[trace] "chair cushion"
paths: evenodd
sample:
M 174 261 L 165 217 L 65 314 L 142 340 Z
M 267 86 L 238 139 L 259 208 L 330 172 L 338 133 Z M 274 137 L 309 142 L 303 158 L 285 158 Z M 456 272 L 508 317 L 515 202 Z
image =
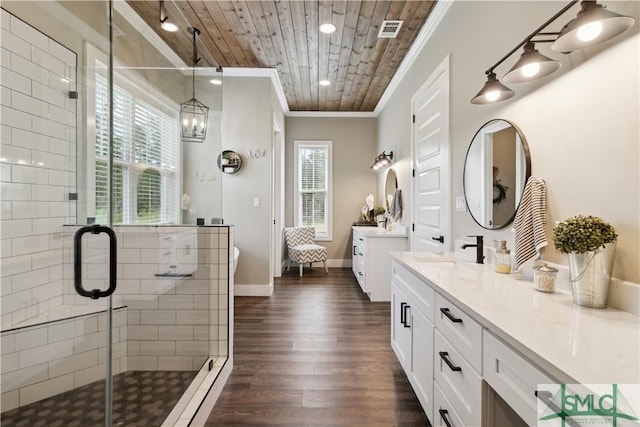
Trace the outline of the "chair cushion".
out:
M 304 263 L 325 261 L 327 258 L 327 248 L 325 247 L 313 244 L 302 244 L 304 245 L 299 245 L 289 248 L 289 258 L 293 261 L 299 263 Z

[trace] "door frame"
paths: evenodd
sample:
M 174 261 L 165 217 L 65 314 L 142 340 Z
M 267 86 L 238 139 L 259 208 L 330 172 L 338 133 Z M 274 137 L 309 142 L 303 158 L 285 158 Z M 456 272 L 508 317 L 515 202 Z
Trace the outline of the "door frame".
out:
M 443 234 L 445 238 L 445 243 L 441 246 L 445 251 L 449 251 L 453 249 L 452 235 L 452 211 L 451 207 L 452 199 L 451 194 L 452 168 L 450 118 L 450 102 L 449 98 L 450 90 L 450 55 L 448 54 L 433 71 L 411 98 L 411 117 L 415 117 L 415 102 L 425 91 L 429 89 L 436 80 L 442 75 L 446 76 L 445 93 L 447 97 L 447 111 L 443 112 L 446 118 L 446 125 L 444 131 L 448 148 L 445 157 L 445 164 L 447 168 L 445 187 L 445 207 L 446 211 L 445 215 L 446 223 L 443 227 Z M 412 167 L 411 190 L 412 204 L 410 212 L 409 249 L 413 250 L 415 241 L 413 227 L 415 223 L 417 215 L 416 211 L 417 205 L 417 198 L 415 197 L 416 185 L 415 178 L 416 164 L 415 141 L 415 124 L 411 123 L 410 141 L 411 147 L 411 169 Z
M 284 133 L 281 125 L 274 113 L 273 118 L 272 149 L 272 170 L 271 177 L 272 189 L 271 193 L 272 197 L 271 204 L 272 226 L 271 262 L 272 277 L 281 277 L 282 273 L 283 253 L 283 227 L 285 215 L 285 148 Z

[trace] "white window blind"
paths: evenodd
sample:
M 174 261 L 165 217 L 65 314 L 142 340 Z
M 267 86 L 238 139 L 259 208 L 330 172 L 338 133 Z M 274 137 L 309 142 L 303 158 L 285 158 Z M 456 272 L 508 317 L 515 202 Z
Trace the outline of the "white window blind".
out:
M 296 141 L 296 213 L 295 217 L 296 226 L 314 227 L 316 231 L 317 240 L 331 240 L 331 168 L 332 154 L 330 141 Z
M 144 100 L 119 86 L 113 85 L 113 155 L 114 159 L 113 178 L 114 195 L 113 222 L 117 224 L 134 224 L 175 222 L 177 218 L 177 163 L 178 157 L 177 116 L 171 116 L 159 110 Z M 95 162 L 96 222 L 101 223 L 106 222 L 108 205 L 108 153 L 109 118 L 108 81 L 100 74 L 96 72 L 96 94 L 95 99 L 96 125 Z

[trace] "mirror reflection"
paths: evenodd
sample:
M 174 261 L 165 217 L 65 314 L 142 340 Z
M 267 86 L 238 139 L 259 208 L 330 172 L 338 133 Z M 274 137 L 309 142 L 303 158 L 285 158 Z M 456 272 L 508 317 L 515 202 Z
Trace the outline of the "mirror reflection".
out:
M 387 172 L 385 186 L 385 191 L 386 207 L 388 210 L 391 205 L 395 192 L 397 188 L 397 177 L 394 169 L 389 168 Z
M 522 132 L 511 122 L 501 119 L 495 119 L 486 123 L 478 130 L 470 144 L 465 161 L 464 172 L 464 193 L 468 209 L 475 222 L 487 229 L 497 229 L 504 228 L 512 222 L 520 202 L 525 183 L 530 175 L 530 158 L 528 146 Z

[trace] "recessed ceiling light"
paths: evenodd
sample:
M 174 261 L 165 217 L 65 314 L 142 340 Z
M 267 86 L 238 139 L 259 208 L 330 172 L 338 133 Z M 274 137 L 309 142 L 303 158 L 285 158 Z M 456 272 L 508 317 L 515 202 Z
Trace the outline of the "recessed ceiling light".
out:
M 219 79 L 215 78 L 211 80 L 210 79 L 210 83 L 216 85 L 221 85 L 222 83 L 223 82 Z
M 329 34 L 335 32 L 336 30 L 336 26 L 330 23 L 325 23 L 327 24 L 322 24 L 319 28 L 319 29 L 321 32 Z
M 176 32 L 178 29 L 177 25 L 167 20 L 165 20 L 165 21 L 161 23 L 161 28 L 166 31 L 171 32 Z
M 331 82 L 328 80 L 322 80 L 318 83 L 322 86 L 327 86 L 331 85 Z

